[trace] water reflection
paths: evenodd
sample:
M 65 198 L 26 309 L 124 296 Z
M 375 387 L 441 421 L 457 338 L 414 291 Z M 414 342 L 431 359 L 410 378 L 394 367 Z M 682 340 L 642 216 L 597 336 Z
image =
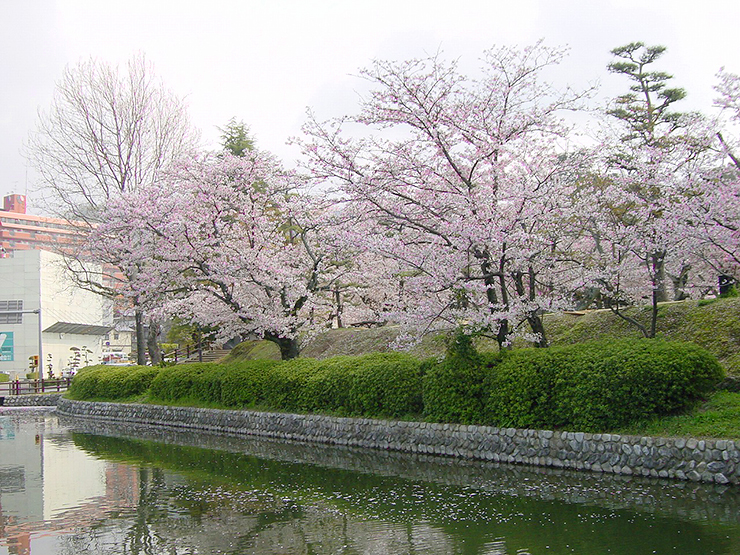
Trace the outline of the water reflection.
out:
M 170 432 L 139 427 L 103 426 L 41 414 L 0 412 L 0 554 L 127 553 L 135 554 L 266 553 L 382 553 L 539 554 L 543 553 L 624 554 L 661 553 L 740 554 L 740 494 L 734 488 L 541 470 L 400 454 Z

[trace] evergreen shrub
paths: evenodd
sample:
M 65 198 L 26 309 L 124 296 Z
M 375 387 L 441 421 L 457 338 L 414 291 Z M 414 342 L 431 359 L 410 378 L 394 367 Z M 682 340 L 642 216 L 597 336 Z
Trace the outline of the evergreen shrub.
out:
M 297 410 L 295 399 L 298 395 L 302 373 L 313 366 L 315 361 L 311 359 L 298 359 L 304 368 L 300 368 L 301 364 L 296 365 L 295 372 L 287 371 L 285 367 L 286 363 L 270 360 L 245 360 L 229 364 L 225 375 L 222 396 L 222 403 L 228 407 L 241 408 L 260 408 L 276 410 Z
M 190 363 L 186 364 L 164 367 L 152 382 L 150 396 L 153 399 L 170 402 L 190 400 L 201 401 L 208 403 L 222 403 L 222 385 L 224 378 L 225 368 L 221 365 L 213 363 Z
M 724 372 L 714 356 L 694 344 L 651 340 L 593 342 L 545 349 L 525 349 L 506 353 L 502 360 L 490 368 L 487 383 L 489 394 L 485 410 L 491 423 L 501 427 L 552 428 L 565 427 L 587 432 L 605 431 L 623 426 L 631 422 L 654 416 L 666 415 L 690 408 L 720 382 Z
M 403 353 L 378 353 L 361 356 L 341 356 L 323 360 L 297 359 L 289 361 L 247 360 L 228 364 L 198 363 L 165 368 L 93 366 L 79 371 L 70 388 L 71 398 L 117 400 L 148 392 L 152 401 L 217 403 L 226 407 L 295 412 L 308 412 L 363 417 L 397 418 L 422 415 L 429 421 L 484 424 L 502 427 L 574 429 L 587 432 L 608 431 L 642 419 L 670 414 L 689 408 L 720 382 L 724 372 L 712 354 L 693 344 L 646 340 L 603 341 L 540 349 L 521 349 L 495 354 L 478 354 L 466 336 L 455 336 L 443 361 L 423 361 Z
M 379 353 L 355 357 L 343 356 L 323 360 L 307 359 L 296 359 L 288 361 L 246 360 L 224 365 L 209 363 L 181 365 L 162 369 L 152 384 L 150 395 L 151 399 L 169 402 L 198 401 L 219 403 L 227 407 L 300 412 L 311 412 L 373 417 L 397 417 L 422 413 L 422 363 L 413 356 L 397 353 Z
M 387 417 L 400 417 L 406 415 L 421 414 L 423 409 L 422 396 L 423 387 L 422 376 L 422 364 L 420 360 L 408 354 L 396 353 L 379 353 L 357 357 L 340 357 L 348 359 L 345 368 L 350 374 L 347 407 L 349 415 L 373 415 Z
M 120 366 L 96 365 L 83 368 L 75 376 L 70 385 L 69 396 L 74 399 L 94 399 L 117 400 L 139 395 L 147 392 L 152 382 L 159 372 L 161 368 L 145 366 Z
M 439 363 L 427 362 L 423 382 L 423 397 L 424 415 L 427 420 L 438 422 L 473 424 L 486 423 L 486 417 L 484 409 L 487 395 L 486 379 L 489 369 L 482 356 L 475 350 L 470 336 L 459 333 L 454 335 L 449 345 L 445 359 Z M 492 362 L 501 357 L 497 354 L 493 357 Z
M 275 404 L 280 403 L 280 410 L 295 410 L 303 412 L 321 412 L 339 415 L 374 417 L 399 417 L 422 413 L 422 387 L 421 362 L 413 356 L 400 353 L 376 353 L 362 356 L 340 356 L 318 361 L 309 359 L 288 361 L 280 365 L 279 371 L 284 374 L 284 379 L 291 377 L 294 381 L 289 393 L 280 399 L 275 399 Z

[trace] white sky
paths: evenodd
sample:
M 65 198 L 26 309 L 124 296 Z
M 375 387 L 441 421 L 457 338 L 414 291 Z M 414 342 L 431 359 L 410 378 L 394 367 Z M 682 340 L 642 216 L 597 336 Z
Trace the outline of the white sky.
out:
M 474 69 L 483 50 L 500 45 L 529 45 L 542 38 L 549 46 L 570 46 L 570 55 L 553 79 L 555 85 L 585 88 L 590 82 L 601 81 L 601 98 L 611 98 L 627 89 L 626 79 L 606 73 L 610 49 L 635 40 L 669 47 L 658 67 L 675 75 L 674 85 L 686 88 L 689 95 L 682 108 L 711 111 L 716 72 L 722 67 L 740 74 L 740 51 L 737 44 L 738 0 L 706 0 L 702 2 L 650 0 L 260 0 L 0 0 L 0 196 L 12 192 L 24 193 L 33 178 L 20 151 L 35 123 L 38 108 L 47 109 L 64 68 L 92 56 L 114 63 L 122 63 L 133 54 L 143 52 L 167 86 L 187 101 L 193 123 L 201 130 L 206 148 L 218 147 L 220 127 L 233 117 L 248 124 L 259 146 L 277 154 L 291 166 L 298 154 L 297 148 L 284 145 L 289 137 L 298 135 L 308 106 L 322 119 L 355 111 L 362 81 L 354 76 L 374 58 L 399 60 L 442 51 L 448 58 L 459 58 L 463 67 Z

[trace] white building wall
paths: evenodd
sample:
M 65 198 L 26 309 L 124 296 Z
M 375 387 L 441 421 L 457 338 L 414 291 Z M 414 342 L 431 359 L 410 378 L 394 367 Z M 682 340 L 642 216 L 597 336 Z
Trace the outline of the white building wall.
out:
M 28 251 L 24 252 L 16 252 L 14 257 L 0 259 L 0 301 L 23 301 L 23 311 L 36 310 L 40 307 L 40 270 L 41 258 L 38 251 Z M 0 372 L 11 374 L 11 379 L 19 374 L 24 375 L 29 371 L 29 357 L 38 354 L 38 314 L 22 314 L 22 324 L 10 324 L 0 323 L 0 335 L 6 336 L 6 344 L 12 336 L 13 346 L 12 361 L 0 360 Z
M 58 321 L 65 322 L 98 325 L 106 325 L 106 309 L 108 305 L 103 297 L 74 285 L 66 275 L 62 258 L 52 252 L 40 251 L 41 255 L 41 275 L 42 321 L 44 330 Z M 53 372 L 57 375 L 68 366 L 68 362 L 72 354 L 70 347 L 86 348 L 92 351 L 88 356 L 91 364 L 99 363 L 102 356 L 102 335 L 97 336 L 62 333 L 43 333 L 45 376 L 48 369 L 49 354 L 52 355 Z M 90 271 L 100 273 L 99 268 L 89 267 Z
M 109 323 L 105 321 L 104 299 L 100 296 L 75 286 L 65 274 L 63 268 L 62 257 L 51 252 L 34 250 L 30 251 L 14 251 L 13 257 L 0 259 L 0 300 L 23 300 L 23 310 L 35 310 L 41 307 L 41 329 L 46 329 L 58 322 L 103 326 Z M 38 355 L 39 320 L 37 314 L 23 314 L 23 324 L 0 324 L 0 335 L 12 332 L 14 345 L 12 361 L 0 361 L 0 372 L 11 374 L 11 379 L 25 376 L 29 367 L 29 356 Z M 90 363 L 98 363 L 102 354 L 102 335 L 82 335 L 59 333 L 42 333 L 45 377 L 47 373 L 50 353 L 54 372 L 57 376 L 67 366 L 71 354 L 70 347 L 86 347 L 92 351 Z

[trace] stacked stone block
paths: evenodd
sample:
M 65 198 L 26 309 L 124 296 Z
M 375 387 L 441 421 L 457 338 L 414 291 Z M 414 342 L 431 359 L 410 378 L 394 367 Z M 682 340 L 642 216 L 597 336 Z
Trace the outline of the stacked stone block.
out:
M 635 475 L 727 484 L 740 484 L 740 446 L 729 440 L 706 440 L 675 438 L 661 438 L 506 428 L 465 425 L 349 418 L 250 411 L 217 410 L 186 407 L 171 407 L 150 405 L 82 402 L 61 398 L 57 410 L 66 415 L 115 422 L 155 425 L 228 434 L 253 435 L 295 441 L 310 442 L 483 460 L 624 475 Z

